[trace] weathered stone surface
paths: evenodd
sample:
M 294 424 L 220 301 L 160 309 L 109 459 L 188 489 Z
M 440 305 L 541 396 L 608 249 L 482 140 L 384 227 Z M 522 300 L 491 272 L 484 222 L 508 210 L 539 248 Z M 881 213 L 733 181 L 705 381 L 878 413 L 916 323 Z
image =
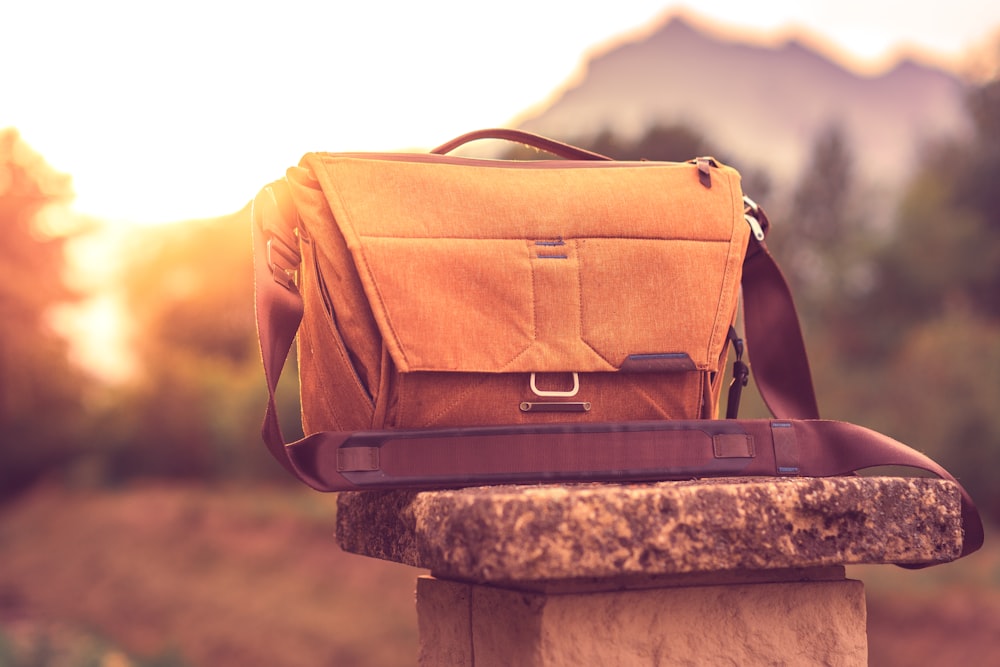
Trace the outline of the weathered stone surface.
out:
M 430 569 L 437 576 L 486 582 L 501 582 L 814 567 L 849 564 L 944 562 L 958 557 L 962 541 L 959 495 L 955 483 L 935 479 L 840 477 L 836 478 L 749 478 L 615 485 L 608 484 L 505 486 L 422 492 L 357 492 L 340 494 L 337 531 L 339 545 L 347 551 Z
M 525 667 L 576 667 L 580 665 L 652 666 L 667 665 L 867 665 L 866 617 L 863 585 L 856 581 L 755 584 L 649 589 L 611 593 L 549 595 L 422 577 L 417 584 L 417 602 L 421 633 L 420 664 L 426 667 L 476 667 L 517 665 Z

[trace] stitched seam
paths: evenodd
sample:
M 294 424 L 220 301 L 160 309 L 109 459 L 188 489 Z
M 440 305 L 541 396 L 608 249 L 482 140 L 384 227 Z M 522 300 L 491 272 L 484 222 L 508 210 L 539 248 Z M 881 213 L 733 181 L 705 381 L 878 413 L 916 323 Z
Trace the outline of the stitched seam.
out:
M 531 338 L 528 344 L 516 355 L 508 362 L 501 367 L 499 372 L 505 372 L 534 347 L 538 339 L 537 328 L 538 317 L 537 312 L 537 292 L 535 284 L 536 279 L 535 266 L 531 260 L 530 251 L 526 246 L 526 251 L 528 254 L 528 262 L 531 275 L 530 285 L 532 306 L 531 311 L 532 320 L 531 325 Z
M 584 334 L 584 313 L 585 303 L 583 289 L 583 270 L 584 254 L 580 252 L 579 242 L 585 242 L 586 239 L 580 239 L 577 243 L 577 275 L 578 297 L 580 305 L 578 322 L 579 326 L 579 337 L 582 343 L 596 355 L 605 362 L 614 370 L 619 370 L 620 367 L 615 365 L 610 359 L 596 349 L 586 338 Z
M 432 236 L 403 236 L 399 234 L 368 234 L 358 234 L 358 239 L 391 239 L 413 241 L 423 240 L 490 241 L 526 241 L 522 236 L 456 236 L 452 235 Z M 698 243 L 716 243 L 727 244 L 731 243 L 731 237 L 726 239 L 704 239 L 688 237 L 638 236 L 607 235 L 589 234 L 587 236 L 569 240 L 601 239 L 614 240 L 676 241 Z

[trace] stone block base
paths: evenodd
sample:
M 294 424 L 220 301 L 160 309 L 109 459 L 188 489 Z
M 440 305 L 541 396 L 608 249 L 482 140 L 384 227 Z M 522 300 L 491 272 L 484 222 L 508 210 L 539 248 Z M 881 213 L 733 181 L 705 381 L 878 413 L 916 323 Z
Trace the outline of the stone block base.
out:
M 575 592 L 563 584 L 557 591 L 521 590 L 423 577 L 417 583 L 417 606 L 420 640 L 420 664 L 424 667 L 509 667 L 578 667 L 587 665 L 646 666 L 685 665 L 803 665 L 862 666 L 867 664 L 866 616 L 863 583 L 849 580 L 791 581 L 679 586 L 600 591 L 585 585 Z
M 633 484 L 522 485 L 427 491 L 376 491 L 339 494 L 337 540 L 346 551 L 426 568 L 434 577 L 418 580 L 417 605 L 423 667 L 507 667 L 703 665 L 867 665 L 866 610 L 862 583 L 845 579 L 843 565 L 863 563 L 929 564 L 956 559 L 962 547 L 961 503 L 957 485 L 946 480 L 851 476 L 832 478 L 740 478 Z

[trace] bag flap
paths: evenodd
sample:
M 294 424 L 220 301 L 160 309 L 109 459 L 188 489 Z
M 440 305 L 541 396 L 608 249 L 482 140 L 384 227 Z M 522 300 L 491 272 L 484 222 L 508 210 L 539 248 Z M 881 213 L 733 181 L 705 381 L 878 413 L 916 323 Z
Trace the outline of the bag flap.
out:
M 400 372 L 427 371 L 502 372 L 581 372 L 627 370 L 716 370 L 737 303 L 743 258 L 749 237 L 737 171 L 724 166 L 710 168 L 710 183 L 700 180 L 698 167 L 689 163 L 540 161 L 516 162 L 400 154 L 308 154 L 302 163 L 318 180 L 352 256 L 387 349 Z M 322 232 L 306 221 L 310 234 L 322 242 Z

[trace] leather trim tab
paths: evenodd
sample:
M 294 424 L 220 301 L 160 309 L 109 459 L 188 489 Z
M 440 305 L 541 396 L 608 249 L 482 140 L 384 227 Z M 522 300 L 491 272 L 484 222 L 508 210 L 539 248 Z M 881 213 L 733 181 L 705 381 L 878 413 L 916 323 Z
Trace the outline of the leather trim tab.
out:
M 353 472 L 374 471 L 379 469 L 380 465 L 379 447 L 345 447 L 337 449 L 337 472 Z
M 619 371 L 636 373 L 651 372 L 689 372 L 698 370 L 694 361 L 687 352 L 672 352 L 668 353 L 638 354 L 630 354 L 621 365 Z
M 715 434 L 713 437 L 713 447 L 715 458 L 752 458 L 755 456 L 754 447 L 754 441 L 752 436 L 748 434 Z

